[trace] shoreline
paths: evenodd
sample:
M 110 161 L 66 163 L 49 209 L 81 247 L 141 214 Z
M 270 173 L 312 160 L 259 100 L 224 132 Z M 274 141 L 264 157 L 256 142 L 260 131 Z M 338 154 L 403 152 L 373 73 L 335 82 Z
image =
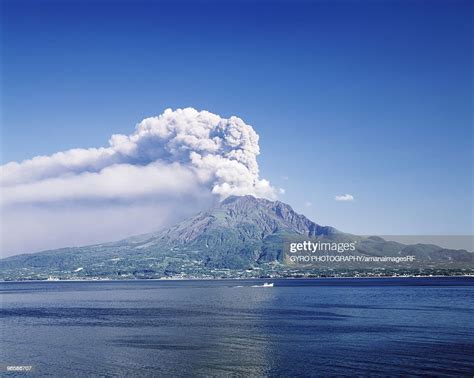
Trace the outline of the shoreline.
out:
M 186 278 L 176 278 L 164 279 L 160 278 L 140 279 L 78 279 L 70 280 L 72 279 L 64 280 L 60 279 L 54 280 L 22 280 L 0 281 L 0 284 L 9 283 L 39 283 L 78 282 L 82 283 L 97 282 L 142 282 L 153 281 L 166 282 L 199 281 L 269 281 L 284 280 L 295 281 L 318 280 L 335 280 L 348 279 L 352 280 L 359 279 L 366 279 L 370 280 L 375 279 L 410 279 L 443 278 L 474 278 L 474 275 L 427 275 L 425 276 L 391 276 L 369 277 L 320 277 L 306 278 L 308 277 L 301 278 L 289 277 L 267 278 Z

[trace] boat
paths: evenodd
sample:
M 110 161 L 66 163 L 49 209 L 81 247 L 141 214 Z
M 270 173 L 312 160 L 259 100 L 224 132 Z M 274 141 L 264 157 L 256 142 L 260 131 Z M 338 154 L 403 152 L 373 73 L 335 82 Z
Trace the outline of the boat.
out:
M 265 283 L 264 282 L 263 287 L 273 287 L 274 285 L 274 283 Z

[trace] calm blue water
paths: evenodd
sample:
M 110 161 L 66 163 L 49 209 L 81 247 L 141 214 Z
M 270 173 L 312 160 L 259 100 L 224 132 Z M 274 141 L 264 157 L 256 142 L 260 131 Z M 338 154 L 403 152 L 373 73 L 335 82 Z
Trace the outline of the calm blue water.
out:
M 276 286 L 272 288 L 251 287 L 265 281 L 196 281 L 66 282 L 1 283 L 1 365 L 32 365 L 36 375 L 72 376 L 99 375 L 132 376 L 211 376 L 378 375 L 424 374 L 473 376 L 474 372 L 474 280 L 466 278 L 352 279 L 272 280 Z

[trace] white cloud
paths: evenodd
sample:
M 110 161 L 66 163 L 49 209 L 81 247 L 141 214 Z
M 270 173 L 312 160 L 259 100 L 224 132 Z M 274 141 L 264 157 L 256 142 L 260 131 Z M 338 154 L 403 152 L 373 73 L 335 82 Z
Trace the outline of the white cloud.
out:
M 199 112 L 192 108 L 174 110 L 168 109 L 160 116 L 147 118 L 138 124 L 134 133 L 130 135 L 112 135 L 108 147 L 69 150 L 48 156 L 40 156 L 19 163 L 14 162 L 1 166 L 0 183 L 6 192 L 3 197 L 4 202 L 46 201 L 60 199 L 103 196 L 107 198 L 139 195 L 144 192 L 158 193 L 169 190 L 185 190 L 186 185 L 193 186 L 198 182 L 223 197 L 233 194 L 253 194 L 260 197 L 275 198 L 276 192 L 267 181 L 260 179 L 257 158 L 259 153 L 258 136 L 252 128 L 237 117 L 224 118 L 206 111 Z M 96 191 L 94 184 L 99 184 Z
M 353 195 L 349 194 L 346 194 L 342 195 L 336 195 L 334 199 L 337 201 L 353 201 L 354 199 Z
M 209 112 L 188 108 L 175 110 L 167 109 L 161 116 L 147 118 L 140 122 L 131 135 L 112 134 L 107 147 L 83 149 L 77 148 L 47 156 L 38 156 L 22 162 L 11 162 L 0 167 L 0 182 L 3 229 L 10 229 L 8 223 L 13 224 L 10 220 L 15 213 L 15 224 L 21 225 L 21 216 L 35 218 L 31 212 L 41 209 L 41 218 L 51 226 L 42 225 L 42 232 L 61 232 L 66 224 L 76 224 L 71 220 L 77 215 L 63 209 L 79 209 L 84 219 L 88 210 L 94 215 L 102 208 L 99 204 L 107 202 L 106 214 L 113 212 L 112 208 L 121 209 L 116 213 L 126 216 L 128 209 L 136 208 L 136 202 L 153 201 L 161 224 L 167 224 L 165 211 L 161 214 L 156 201 L 161 199 L 190 211 L 189 199 L 196 198 L 194 210 L 211 202 L 213 197 L 222 199 L 231 194 L 240 195 L 249 194 L 274 200 L 278 191 L 266 180 L 260 178 L 257 157 L 259 153 L 259 138 L 253 128 L 237 117 L 224 118 Z M 5 238 L 11 251 L 19 250 L 11 239 L 28 238 L 29 229 L 20 236 L 3 232 L 2 245 Z M 58 243 L 41 243 L 41 233 L 33 235 L 39 247 L 44 248 L 61 247 Z M 55 223 L 61 218 L 62 225 L 55 231 Z M 124 233 L 127 228 L 125 223 L 118 228 Z M 73 235 L 70 242 L 76 244 Z M 30 248 L 36 249 L 33 241 Z M 88 242 L 85 236 L 83 243 Z
M 194 172 L 177 163 L 165 164 L 156 161 L 145 166 L 138 166 L 127 164 L 117 164 L 106 167 L 97 172 L 84 172 L 72 175 L 62 175 L 57 177 L 5 187 L 2 190 L 2 199 L 6 204 L 17 203 L 28 203 L 53 202 L 73 200 L 108 199 L 130 199 L 170 193 L 177 195 L 191 192 L 199 187 L 200 183 Z
M 312 202 L 307 201 L 306 203 L 305 201 L 305 206 L 307 207 L 311 207 L 312 206 Z

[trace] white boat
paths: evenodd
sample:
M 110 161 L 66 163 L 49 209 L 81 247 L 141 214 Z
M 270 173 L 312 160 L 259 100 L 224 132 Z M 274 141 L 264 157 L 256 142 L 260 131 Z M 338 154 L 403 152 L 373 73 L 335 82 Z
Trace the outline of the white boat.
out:
M 265 283 L 264 282 L 263 287 L 273 287 L 274 285 L 274 283 Z

